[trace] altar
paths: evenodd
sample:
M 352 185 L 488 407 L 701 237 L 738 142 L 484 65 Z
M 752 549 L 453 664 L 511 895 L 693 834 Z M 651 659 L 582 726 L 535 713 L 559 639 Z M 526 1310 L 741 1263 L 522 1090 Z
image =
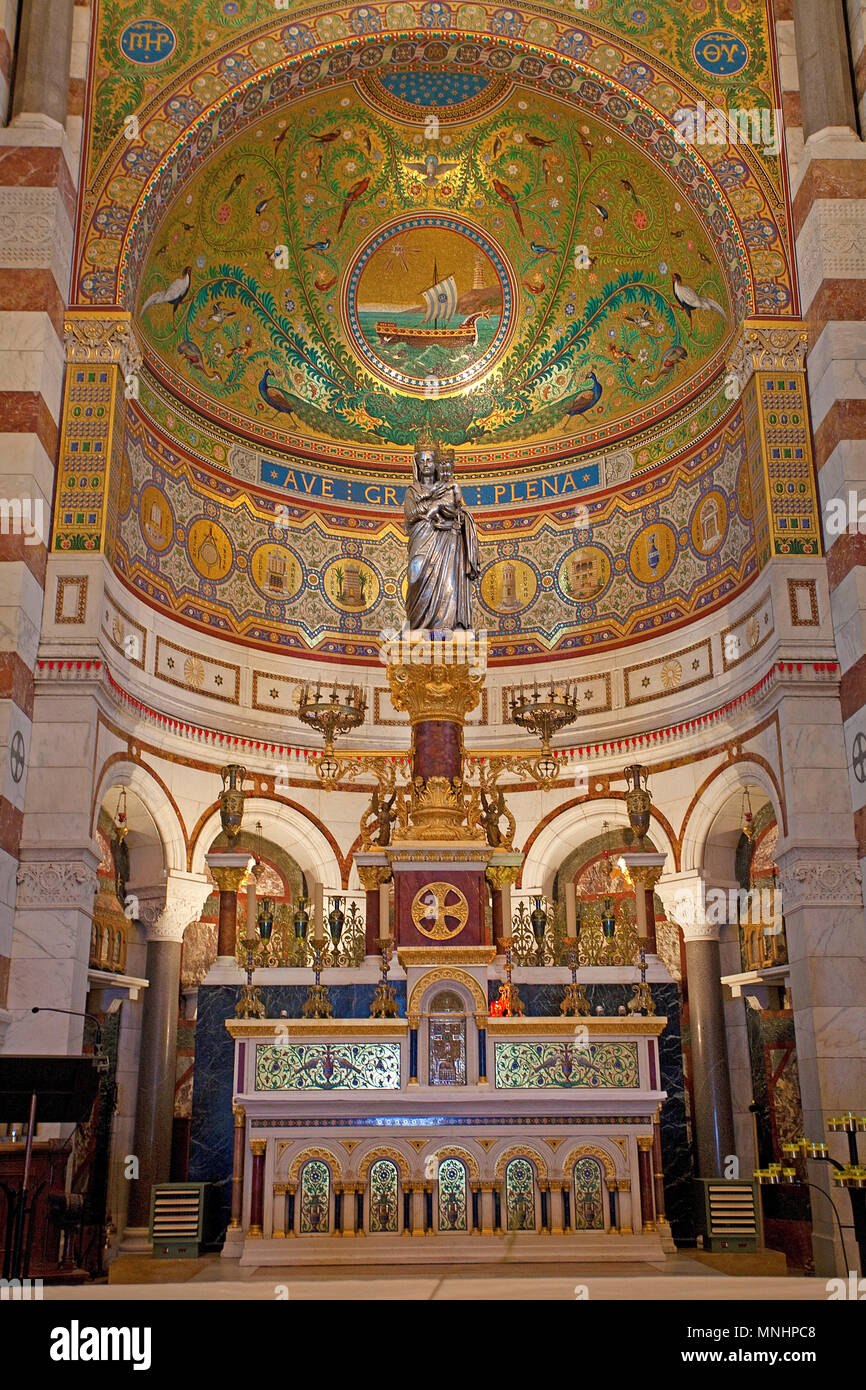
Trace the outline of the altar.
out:
M 234 1041 L 236 1150 L 232 1218 L 223 1253 L 246 1266 L 414 1261 L 602 1259 L 606 1261 L 658 1260 L 672 1244 L 658 1199 L 659 1111 L 667 1093 L 661 1089 L 658 1041 L 668 1021 L 662 1017 L 490 1017 L 475 970 L 432 966 L 411 971 L 408 1018 L 229 1020 L 225 1025 Z

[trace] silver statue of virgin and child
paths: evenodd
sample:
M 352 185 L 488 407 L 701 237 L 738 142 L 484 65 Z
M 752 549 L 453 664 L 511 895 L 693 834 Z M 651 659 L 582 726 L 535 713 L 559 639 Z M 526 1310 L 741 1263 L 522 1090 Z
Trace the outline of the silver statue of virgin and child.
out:
M 408 585 L 405 605 L 409 628 L 445 634 L 457 630 L 472 630 L 473 583 L 481 573 L 476 525 L 464 503 L 461 491 L 454 479 L 454 451 L 434 445 L 432 439 L 421 437 L 414 450 L 414 481 L 407 489 L 404 501 L 404 516 L 408 539 Z

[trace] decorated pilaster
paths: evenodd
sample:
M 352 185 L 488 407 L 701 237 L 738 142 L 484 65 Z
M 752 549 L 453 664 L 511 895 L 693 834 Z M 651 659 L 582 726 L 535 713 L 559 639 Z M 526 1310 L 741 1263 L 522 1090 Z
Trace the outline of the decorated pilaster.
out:
M 652 1170 L 652 1154 L 653 1140 L 652 1136 L 640 1136 L 637 1141 L 638 1149 L 642 1232 L 645 1234 L 654 1233 L 656 1228 L 655 1219 L 654 1188 Z
M 259 1138 L 250 1139 L 250 1150 L 252 1157 L 250 1194 L 250 1215 L 247 1233 L 248 1238 L 261 1238 L 263 1233 L 264 1191 L 264 1171 L 267 1140 Z

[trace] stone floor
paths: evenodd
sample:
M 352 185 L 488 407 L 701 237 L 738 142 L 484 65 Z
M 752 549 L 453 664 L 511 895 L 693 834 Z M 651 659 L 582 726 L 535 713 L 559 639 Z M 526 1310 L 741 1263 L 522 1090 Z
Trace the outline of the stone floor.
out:
M 786 1273 L 784 1255 L 764 1249 L 753 1255 L 718 1255 L 697 1251 L 681 1252 L 653 1263 L 633 1264 L 563 1263 L 552 1268 L 503 1260 L 502 1265 L 415 1265 L 398 1269 L 380 1265 L 342 1267 L 239 1269 L 236 1263 L 208 1254 L 197 1260 L 155 1260 L 148 1256 L 121 1255 L 110 1265 L 107 1282 L 69 1290 L 58 1287 L 45 1290 L 45 1298 L 63 1301 L 69 1299 L 237 1300 L 350 1301 L 406 1300 L 410 1301 L 545 1300 L 683 1300 L 827 1300 L 826 1281 Z

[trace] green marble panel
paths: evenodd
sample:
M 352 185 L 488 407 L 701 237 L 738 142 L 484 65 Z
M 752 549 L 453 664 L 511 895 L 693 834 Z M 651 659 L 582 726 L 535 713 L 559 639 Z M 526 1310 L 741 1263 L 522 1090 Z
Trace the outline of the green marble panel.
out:
M 266 1044 L 256 1046 L 255 1091 L 296 1090 L 396 1090 L 400 1088 L 400 1045 L 396 1042 L 363 1043 L 291 1043 L 282 1045 Z
M 519 1089 L 602 1088 L 635 1089 L 639 1087 L 638 1046 L 636 1042 L 602 1042 L 580 1045 L 569 1042 L 504 1041 L 495 1043 L 495 1086 L 502 1089 Z

